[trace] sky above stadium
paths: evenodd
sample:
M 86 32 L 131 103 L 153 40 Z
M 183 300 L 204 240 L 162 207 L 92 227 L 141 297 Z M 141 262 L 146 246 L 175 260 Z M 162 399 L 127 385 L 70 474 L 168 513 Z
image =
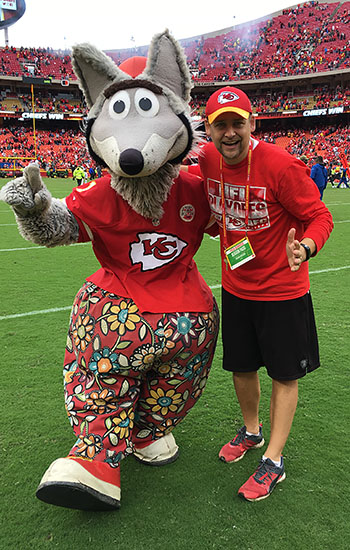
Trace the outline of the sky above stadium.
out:
M 187 38 L 226 28 L 266 16 L 282 9 L 297 4 L 291 0 L 255 0 L 223 2 L 217 3 L 213 0 L 176 0 L 172 3 L 167 0 L 132 0 L 128 1 L 114 0 L 26 0 L 26 12 L 18 22 L 8 28 L 8 44 L 14 46 L 51 47 L 55 49 L 71 48 L 76 43 L 89 41 L 102 50 L 129 48 L 149 44 L 153 35 L 168 28 L 176 39 Z M 5 31 L 1 30 L 1 46 L 5 46 Z

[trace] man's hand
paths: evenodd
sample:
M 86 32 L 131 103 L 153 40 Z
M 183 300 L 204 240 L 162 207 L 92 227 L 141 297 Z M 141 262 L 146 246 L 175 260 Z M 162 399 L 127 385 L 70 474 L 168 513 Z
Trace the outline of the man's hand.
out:
M 299 269 L 302 263 L 305 258 L 305 252 L 304 248 L 300 244 L 300 243 L 295 237 L 296 232 L 295 228 L 291 228 L 288 233 L 288 237 L 286 245 L 286 249 L 288 261 L 291 271 L 295 272 Z

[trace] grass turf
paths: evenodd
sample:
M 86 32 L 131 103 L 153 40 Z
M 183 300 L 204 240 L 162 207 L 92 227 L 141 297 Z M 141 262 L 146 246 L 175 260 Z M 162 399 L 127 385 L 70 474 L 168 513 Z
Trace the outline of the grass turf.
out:
M 4 203 L 0 203 L 0 272 L 1 294 L 0 315 L 2 343 L 2 376 L 1 493 L 2 513 L 1 548 L 8 550 L 76 549 L 102 547 L 135 550 L 229 549 L 252 550 L 347 549 L 349 545 L 349 440 L 348 436 L 349 400 L 349 301 L 348 296 L 350 277 L 350 194 L 347 189 L 327 188 L 325 200 L 334 216 L 335 228 L 323 251 L 310 262 L 311 287 L 319 336 L 322 367 L 301 381 L 299 402 L 291 434 L 285 449 L 286 481 L 278 485 L 270 498 L 258 503 L 248 503 L 237 498 L 237 490 L 254 470 L 262 451 L 251 451 L 237 464 L 224 464 L 216 457 L 221 445 L 230 439 L 241 424 L 239 408 L 234 396 L 231 376 L 221 369 L 222 348 L 219 342 L 206 390 L 196 406 L 174 432 L 181 452 L 178 462 L 161 468 L 149 468 L 138 463 L 130 457 L 122 463 L 122 507 L 118 512 L 100 513 L 73 511 L 46 505 L 35 498 L 35 490 L 45 469 L 54 459 L 67 453 L 74 440 L 64 409 L 61 370 L 71 303 L 84 278 L 99 267 L 88 244 L 54 249 L 40 249 L 23 240 L 18 233 L 12 212 Z M 206 236 L 196 258 L 201 272 L 209 285 L 220 285 L 219 253 L 217 242 Z M 261 413 L 266 440 L 269 435 L 268 407 L 271 382 L 262 368 L 261 375 L 262 394 Z M 71 188 L 70 180 L 47 180 L 48 186 L 54 196 L 63 198 Z M 49 313 L 13 317 L 18 314 L 53 309 Z M 220 288 L 214 288 L 214 294 L 220 304 Z

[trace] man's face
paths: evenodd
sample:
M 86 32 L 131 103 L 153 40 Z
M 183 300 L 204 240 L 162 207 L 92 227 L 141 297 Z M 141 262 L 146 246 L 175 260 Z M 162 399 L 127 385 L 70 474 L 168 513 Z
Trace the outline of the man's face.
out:
M 255 120 L 252 116 L 248 119 L 244 119 L 235 113 L 229 112 L 220 114 L 210 125 L 206 120 L 205 125 L 207 134 L 212 140 L 217 149 L 223 157 L 226 163 L 231 165 L 238 164 L 247 156 L 249 147 L 251 132 L 255 130 Z

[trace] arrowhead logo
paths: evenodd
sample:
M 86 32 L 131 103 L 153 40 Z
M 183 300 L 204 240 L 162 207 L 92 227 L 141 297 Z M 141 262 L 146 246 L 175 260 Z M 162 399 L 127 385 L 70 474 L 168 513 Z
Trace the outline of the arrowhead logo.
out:
M 130 245 L 130 257 L 133 265 L 140 263 L 142 264 L 141 270 L 146 271 L 159 268 L 171 262 L 180 255 L 182 251 L 188 244 L 175 236 L 171 235 L 156 233 L 140 233 L 136 236 L 140 239 L 136 242 Z

